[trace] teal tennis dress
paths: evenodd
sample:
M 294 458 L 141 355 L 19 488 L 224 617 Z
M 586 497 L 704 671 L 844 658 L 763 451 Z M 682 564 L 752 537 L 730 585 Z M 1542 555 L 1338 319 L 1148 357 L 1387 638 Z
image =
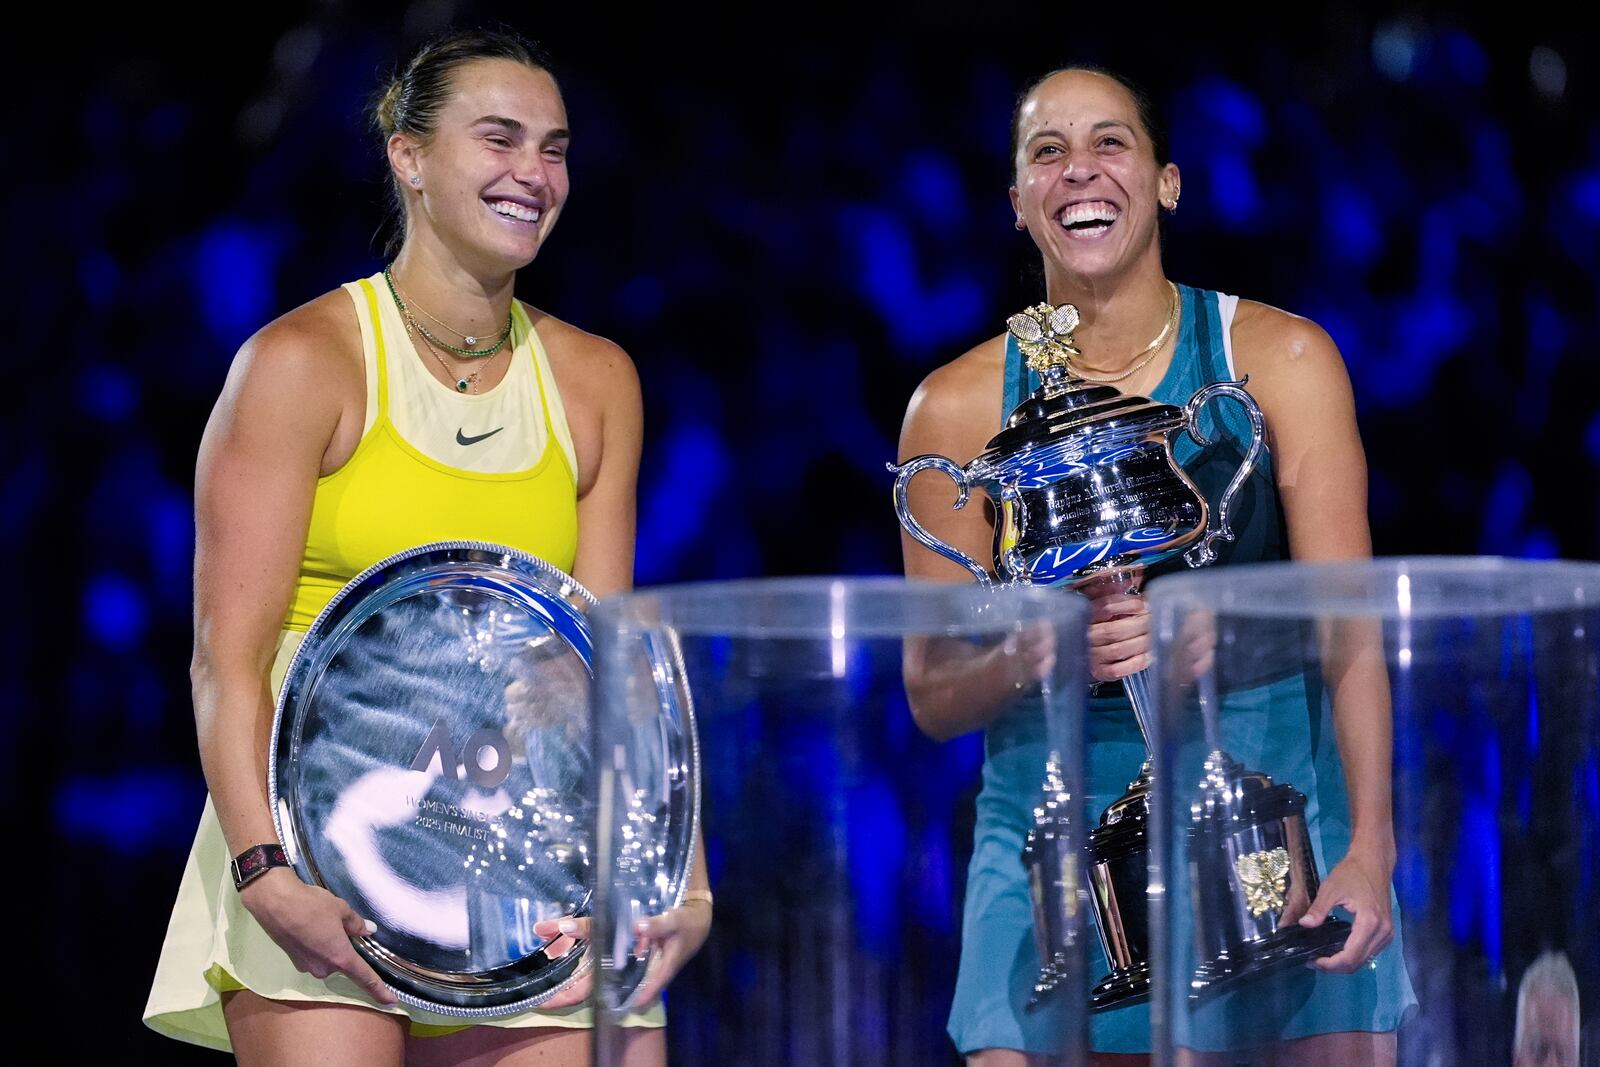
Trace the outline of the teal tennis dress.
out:
M 1020 700 L 987 730 L 981 792 L 977 798 L 974 852 L 967 878 L 959 972 L 948 1032 L 962 1054 L 992 1047 L 1046 1054 L 1059 1048 L 1065 1025 L 1064 998 L 1087 998 L 1087 990 L 1062 990 L 1034 1012 L 1026 1008 L 1038 970 L 1028 885 L 1020 858 L 1047 757 L 1042 712 L 1036 700 Z M 1184 1047 L 1217 1052 L 1337 1031 L 1393 1032 L 1416 1003 L 1403 962 L 1398 906 L 1394 905 L 1394 938 L 1374 963 L 1350 975 L 1331 975 L 1300 966 L 1222 994 L 1193 1014 L 1179 1011 L 1174 1035 Z M 1348 849 L 1352 829 L 1328 701 L 1299 674 L 1266 680 L 1242 701 L 1225 701 L 1221 726 L 1225 747 L 1240 761 L 1306 793 L 1306 817 L 1319 869 L 1325 875 Z M 1181 327 L 1170 369 L 1151 394 L 1152 399 L 1181 406 L 1206 383 L 1234 379 L 1228 335 L 1237 298 L 1181 286 Z M 1136 778 L 1145 753 L 1128 701 L 1120 692 L 1088 700 L 1084 734 L 1086 815 L 1092 821 Z M 1266 451 L 1232 503 L 1233 542 L 1217 541 L 1218 565 L 1288 559 L 1287 539 L 1270 456 Z M 1211 445 L 1202 449 L 1185 433 L 1175 438 L 1173 453 L 1215 510 L 1249 443 L 1249 422 L 1236 403 L 1222 401 L 1205 406 L 1198 417 Z M 1090 1015 L 1090 1045 L 1095 1051 L 1134 1053 L 1151 1050 L 1147 1003 Z M 1039 383 L 1008 336 L 1004 411 L 1008 414 Z M 1110 970 L 1096 936 L 1088 939 L 1090 982 Z M 1184 567 L 1180 556 L 1148 571 L 1147 580 Z

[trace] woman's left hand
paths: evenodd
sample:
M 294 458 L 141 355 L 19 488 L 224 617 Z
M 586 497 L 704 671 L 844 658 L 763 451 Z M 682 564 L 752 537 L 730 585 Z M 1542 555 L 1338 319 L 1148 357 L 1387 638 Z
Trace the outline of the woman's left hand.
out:
M 1143 578 L 1143 567 L 1137 565 L 1123 570 L 1099 575 L 1075 587 L 1091 602 L 1090 624 L 1087 630 L 1089 674 L 1096 683 L 1113 681 L 1151 667 L 1150 614 L 1140 590 Z
M 638 956 L 655 949 L 644 979 L 630 1001 L 636 1006 L 649 1003 L 703 945 L 709 934 L 712 917 L 711 902 L 701 899 L 692 899 L 664 913 L 639 920 L 634 927 L 637 939 L 632 951 Z M 562 957 L 580 942 L 587 942 L 591 935 L 591 919 L 584 917 L 546 920 L 535 923 L 533 929 L 537 935 L 554 939 L 545 951 L 554 957 Z M 589 999 L 594 977 L 592 972 L 540 1006 L 544 1008 L 561 1008 L 583 1003 Z
M 1313 965 L 1324 972 L 1345 974 L 1352 973 L 1371 961 L 1389 944 L 1393 936 L 1390 886 L 1394 864 L 1376 851 L 1353 849 L 1336 865 L 1323 882 L 1311 906 L 1299 920 L 1301 927 L 1320 926 L 1334 906 L 1342 907 L 1354 916 L 1353 928 L 1342 949 L 1336 954 L 1315 960 Z

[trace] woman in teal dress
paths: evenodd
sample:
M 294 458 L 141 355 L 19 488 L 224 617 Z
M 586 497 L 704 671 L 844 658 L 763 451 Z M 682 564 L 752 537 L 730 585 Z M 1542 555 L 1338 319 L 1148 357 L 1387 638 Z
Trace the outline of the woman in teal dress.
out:
M 1336 346 L 1317 324 L 1259 303 L 1170 283 L 1161 264 L 1159 214 L 1177 209 L 1182 183 L 1144 98 L 1114 74 L 1076 67 L 1050 74 L 1024 94 L 1012 122 L 1012 200 L 1018 229 L 1027 231 L 1041 254 L 1048 303 L 1079 307 L 1077 375 L 1180 406 L 1207 382 L 1244 378 L 1267 419 L 1267 451 L 1233 504 L 1235 542 L 1221 544 L 1218 563 L 1369 557 L 1365 464 L 1348 377 Z M 1225 994 L 1174 1029 L 1194 1063 L 1388 1064 L 1396 1058 L 1395 1030 L 1414 1001 L 1401 956 L 1391 883 L 1395 857 L 1390 796 L 1390 723 L 1382 701 L 1329 701 L 1296 676 L 1265 684 L 1255 707 L 1224 713 L 1223 740 L 1236 757 L 1306 791 L 1310 830 L 1324 880 L 1305 921 L 1316 925 L 1338 906 L 1354 927 L 1342 950 L 1297 973 Z M 1038 703 L 1012 699 L 1016 687 L 982 693 L 911 685 L 913 712 L 924 732 L 941 739 L 983 727 L 986 753 L 964 912 L 962 958 L 948 1032 L 970 1064 L 992 1067 L 1037 1062 L 1059 1046 L 1063 1024 L 1059 1007 L 1026 1010 L 1037 968 L 1027 884 L 1020 858 L 1046 755 Z M 1001 334 L 930 374 L 909 403 L 900 456 L 939 452 L 962 462 L 981 452 L 1011 409 L 1037 385 L 1011 338 Z M 1136 776 L 1145 753 L 1125 695 L 1092 697 L 1085 726 L 1087 811 L 1095 818 Z M 1139 598 L 1108 585 L 1093 591 L 1089 665 L 1097 682 L 1113 682 L 1151 664 L 1148 617 Z M 1210 447 L 1180 437 L 1174 455 L 1215 507 L 1240 458 L 1249 427 L 1230 405 L 1218 404 L 1199 416 Z M 956 511 L 949 479 L 918 478 L 910 485 L 910 507 L 934 535 L 979 560 L 992 558 L 993 514 L 972 506 Z M 1150 1049 L 1148 1006 L 1140 1004 L 1091 1016 L 1090 1042 L 1096 1064 L 1143 1063 Z M 911 576 L 970 582 L 967 572 L 905 538 L 906 571 Z M 1092 939 L 1090 971 L 1104 975 L 1108 964 Z

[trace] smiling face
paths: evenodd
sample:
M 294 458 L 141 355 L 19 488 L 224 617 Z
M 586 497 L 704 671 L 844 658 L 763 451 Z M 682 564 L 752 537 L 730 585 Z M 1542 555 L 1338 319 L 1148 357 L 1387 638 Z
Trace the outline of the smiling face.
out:
M 434 131 L 425 142 L 401 132 L 392 136 L 388 152 L 407 200 L 407 242 L 420 237 L 440 243 L 470 270 L 497 273 L 513 271 L 532 261 L 553 228 L 568 193 L 567 152 L 570 138 L 564 106 L 556 83 L 548 73 L 509 59 L 480 59 L 462 64 L 451 75 L 451 94 L 439 110 Z
M 1130 92 L 1115 79 L 1091 71 L 1069 70 L 1046 79 L 1031 92 L 1017 113 L 1015 183 L 1011 191 L 1012 204 L 1050 268 L 1087 281 L 1106 281 L 1129 271 L 1146 256 L 1159 256 L 1158 211 L 1178 195 L 1178 167 L 1157 160 L 1152 138 L 1140 118 L 1138 105 Z

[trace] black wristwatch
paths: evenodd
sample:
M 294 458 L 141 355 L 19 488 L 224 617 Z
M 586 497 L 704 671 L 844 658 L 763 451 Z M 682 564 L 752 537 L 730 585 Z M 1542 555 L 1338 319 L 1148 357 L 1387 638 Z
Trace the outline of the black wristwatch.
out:
M 272 867 L 289 867 L 291 864 L 281 846 L 277 844 L 257 844 L 234 857 L 231 863 L 231 870 L 236 890 L 241 890 L 246 885 Z

